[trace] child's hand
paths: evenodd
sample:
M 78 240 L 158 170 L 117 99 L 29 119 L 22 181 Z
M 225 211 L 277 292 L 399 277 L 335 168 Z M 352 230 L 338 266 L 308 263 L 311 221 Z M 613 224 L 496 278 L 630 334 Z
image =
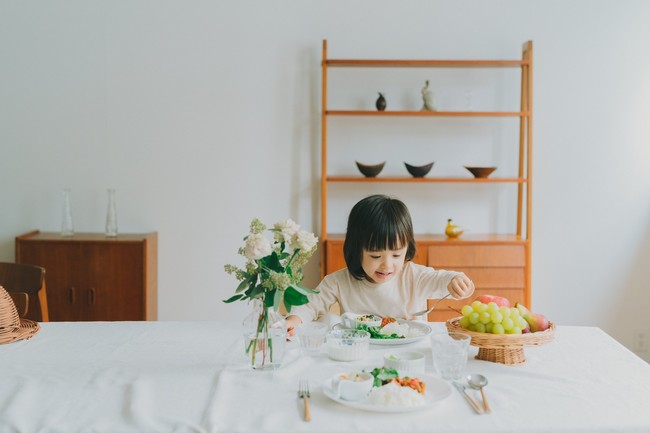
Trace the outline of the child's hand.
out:
M 447 288 L 449 292 L 454 299 L 463 299 L 467 298 L 472 295 L 475 289 L 474 284 L 463 272 L 462 274 L 457 276 L 452 279 Z
M 295 315 L 291 315 L 286 317 L 287 331 L 288 336 L 291 336 L 295 335 L 295 327 L 301 324 L 303 322 L 302 321 L 299 316 Z

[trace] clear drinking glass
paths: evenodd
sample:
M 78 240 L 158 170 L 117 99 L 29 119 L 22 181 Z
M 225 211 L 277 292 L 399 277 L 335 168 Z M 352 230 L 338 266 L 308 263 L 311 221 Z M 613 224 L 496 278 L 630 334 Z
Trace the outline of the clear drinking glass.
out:
M 458 380 L 462 378 L 467 365 L 468 355 L 468 350 L 471 339 L 469 335 L 463 333 L 453 332 L 441 332 L 432 334 L 431 333 L 430 340 L 434 365 L 439 375 L 446 380 Z
M 329 327 L 324 323 L 313 322 L 303 324 L 297 327 L 295 331 L 300 345 L 301 350 L 304 355 L 317 355 L 321 352 L 321 348 L 325 341 L 326 335 Z

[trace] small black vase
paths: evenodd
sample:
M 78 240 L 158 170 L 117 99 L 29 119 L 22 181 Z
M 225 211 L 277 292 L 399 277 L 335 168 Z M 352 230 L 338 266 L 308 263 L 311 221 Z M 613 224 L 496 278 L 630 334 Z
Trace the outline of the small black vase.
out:
M 382 111 L 384 111 L 385 110 L 387 105 L 386 100 L 381 92 L 379 95 L 380 95 L 376 102 L 376 106 L 377 110 Z

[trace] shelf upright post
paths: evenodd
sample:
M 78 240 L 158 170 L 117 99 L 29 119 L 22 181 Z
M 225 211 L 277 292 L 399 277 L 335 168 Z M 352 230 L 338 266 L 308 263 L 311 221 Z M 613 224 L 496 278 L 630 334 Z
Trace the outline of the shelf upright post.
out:
M 327 71 L 327 41 L 325 38 L 322 43 L 322 61 L 321 65 L 322 69 L 321 116 L 321 234 L 321 243 L 325 247 L 321 249 L 321 280 L 325 274 L 327 254 L 327 162 Z
M 519 157 L 519 178 L 526 178 L 525 200 L 526 204 L 525 237 L 522 237 L 524 188 L 522 182 L 518 186 L 518 208 L 517 235 L 525 240 L 525 259 L 526 263 L 525 282 L 525 297 L 524 302 L 531 307 L 532 279 L 531 267 L 532 263 L 532 238 L 531 234 L 532 222 L 532 60 L 532 41 L 528 41 L 523 45 L 521 85 L 521 110 L 524 115 L 520 118 Z

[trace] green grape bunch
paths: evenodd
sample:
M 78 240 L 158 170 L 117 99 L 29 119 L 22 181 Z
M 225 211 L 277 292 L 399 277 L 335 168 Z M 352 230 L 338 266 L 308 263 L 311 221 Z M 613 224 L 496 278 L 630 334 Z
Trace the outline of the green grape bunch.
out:
M 470 304 L 463 306 L 461 310 L 462 316 L 459 322 L 461 327 L 470 331 L 482 333 L 503 334 L 520 334 L 529 332 L 530 328 L 528 323 L 524 317 L 522 317 L 520 309 L 516 307 L 499 306 L 494 302 L 484 303 L 476 299 Z

